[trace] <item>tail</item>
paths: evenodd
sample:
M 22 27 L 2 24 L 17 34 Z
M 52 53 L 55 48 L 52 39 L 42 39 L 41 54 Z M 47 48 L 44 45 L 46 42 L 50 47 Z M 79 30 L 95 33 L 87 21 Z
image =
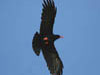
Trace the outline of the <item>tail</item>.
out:
M 32 42 L 32 46 L 33 50 L 37 56 L 39 56 L 41 47 L 40 34 L 39 36 L 38 32 L 36 32 L 33 38 Z

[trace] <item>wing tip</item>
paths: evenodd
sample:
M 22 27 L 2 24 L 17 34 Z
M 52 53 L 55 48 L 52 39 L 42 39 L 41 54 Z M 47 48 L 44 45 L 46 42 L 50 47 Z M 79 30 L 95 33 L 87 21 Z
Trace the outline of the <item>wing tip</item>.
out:
M 45 11 L 45 13 L 46 15 L 48 11 L 52 17 L 52 14 L 55 18 L 57 11 L 57 7 L 55 5 L 54 0 L 43 0 L 42 6 L 43 6 L 42 12 L 43 10 L 42 15 L 43 15 Z
M 47 7 L 51 7 L 56 8 L 55 5 L 54 0 L 43 0 L 42 6 L 45 7 L 43 6 Z

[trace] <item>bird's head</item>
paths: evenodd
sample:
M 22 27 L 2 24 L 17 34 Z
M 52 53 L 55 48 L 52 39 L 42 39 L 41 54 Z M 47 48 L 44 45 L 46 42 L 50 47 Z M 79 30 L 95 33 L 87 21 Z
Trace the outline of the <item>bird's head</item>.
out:
M 60 38 L 64 38 L 64 36 L 56 35 L 54 35 L 54 41 Z
M 56 35 L 51 36 L 47 37 L 48 36 L 43 37 L 43 40 L 45 44 L 49 44 L 50 41 L 54 41 L 60 38 L 64 38 L 64 36 Z

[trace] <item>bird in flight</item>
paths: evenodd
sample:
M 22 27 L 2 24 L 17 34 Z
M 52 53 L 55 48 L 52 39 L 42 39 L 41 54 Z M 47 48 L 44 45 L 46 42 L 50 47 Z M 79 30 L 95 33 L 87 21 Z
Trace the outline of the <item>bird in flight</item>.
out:
M 54 41 L 60 38 L 63 38 L 63 36 L 53 34 L 53 27 L 57 11 L 57 8 L 56 8 L 53 0 L 43 0 L 43 2 L 42 6 L 43 6 L 41 19 L 40 32 L 41 33 L 36 32 L 33 38 L 32 42 L 32 46 L 33 50 L 38 57 L 41 51 L 42 51 L 44 58 L 47 64 L 47 66 L 49 70 L 51 75 L 62 75 L 63 71 L 63 64 L 54 45 Z

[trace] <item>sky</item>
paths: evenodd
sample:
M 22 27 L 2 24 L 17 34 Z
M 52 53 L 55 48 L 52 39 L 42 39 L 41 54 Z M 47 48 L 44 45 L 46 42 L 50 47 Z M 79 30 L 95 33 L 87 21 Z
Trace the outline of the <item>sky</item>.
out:
M 55 42 L 55 45 L 60 57 L 64 64 L 63 75 L 100 75 L 100 0 L 55 0 L 55 4 L 57 7 L 57 13 L 54 26 L 54 33 L 56 34 L 63 35 L 65 39 L 60 39 Z M 35 55 L 35 54 L 32 49 L 32 38 L 36 31 L 39 31 L 40 27 L 41 18 L 42 6 L 42 0 L 0 0 L 0 75 L 50 75 L 44 59 L 41 52 L 39 57 Z

